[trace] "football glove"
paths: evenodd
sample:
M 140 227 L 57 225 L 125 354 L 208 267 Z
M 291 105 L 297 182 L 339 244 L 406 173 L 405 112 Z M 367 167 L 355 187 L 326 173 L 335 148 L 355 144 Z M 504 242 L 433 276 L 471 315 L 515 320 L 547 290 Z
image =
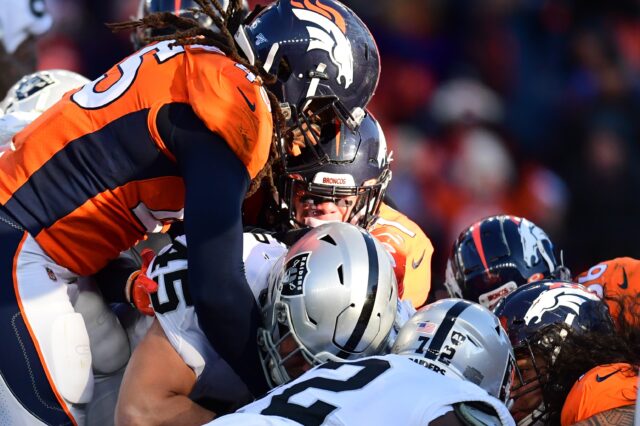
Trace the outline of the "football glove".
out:
M 149 265 L 156 255 L 151 249 L 145 249 L 140 253 L 143 261 L 141 268 L 130 275 L 127 281 L 125 289 L 125 295 L 129 303 L 140 312 L 151 317 L 155 315 L 150 297 L 150 293 L 155 293 L 158 289 L 158 284 L 146 275 L 147 270 Z

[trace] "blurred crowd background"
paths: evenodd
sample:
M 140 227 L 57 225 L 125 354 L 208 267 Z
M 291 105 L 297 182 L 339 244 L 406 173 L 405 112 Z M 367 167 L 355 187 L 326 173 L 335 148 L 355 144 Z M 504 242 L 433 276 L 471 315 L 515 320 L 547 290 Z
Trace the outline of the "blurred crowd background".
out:
M 640 168 L 638 139 L 640 128 L 640 3 L 636 0 L 597 1 L 585 0 L 343 0 L 369 25 L 381 52 L 383 73 L 371 109 L 383 126 L 393 152 L 391 196 L 400 209 L 424 229 L 436 248 L 433 264 L 434 286 L 443 280 L 445 262 L 453 242 L 461 230 L 484 216 L 505 212 L 526 217 L 545 229 L 559 248 L 563 249 L 565 262 L 576 274 L 601 260 L 622 256 L 640 257 Z M 64 68 L 95 78 L 132 51 L 128 33 L 112 34 L 102 23 L 124 21 L 136 14 L 138 0 L 46 0 L 55 25 L 39 42 L 39 69 Z M 249 1 L 251 6 L 268 1 Z

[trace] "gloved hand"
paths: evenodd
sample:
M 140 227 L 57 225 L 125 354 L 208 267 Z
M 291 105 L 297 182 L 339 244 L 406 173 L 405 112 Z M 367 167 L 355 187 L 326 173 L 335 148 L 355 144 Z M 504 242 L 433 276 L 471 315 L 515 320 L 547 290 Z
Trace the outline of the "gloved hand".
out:
M 146 275 L 148 267 L 151 262 L 155 257 L 155 253 L 149 249 L 144 249 L 141 254 L 143 261 L 141 268 L 130 275 L 125 288 L 125 294 L 129 303 L 140 312 L 151 317 L 155 315 L 150 298 L 150 293 L 155 293 L 158 289 L 158 284 Z
M 398 297 L 402 298 L 404 291 L 404 279 L 406 267 L 406 256 L 407 256 L 404 238 L 399 234 L 401 233 L 392 226 L 381 225 L 372 230 L 371 233 L 386 249 L 392 257 L 394 265 L 394 271 L 396 276 L 398 287 Z

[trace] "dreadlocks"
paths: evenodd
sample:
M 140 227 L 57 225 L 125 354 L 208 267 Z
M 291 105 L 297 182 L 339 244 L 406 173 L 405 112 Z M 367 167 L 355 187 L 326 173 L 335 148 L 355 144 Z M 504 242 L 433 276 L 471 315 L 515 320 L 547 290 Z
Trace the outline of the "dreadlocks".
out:
M 276 77 L 263 71 L 263 67 L 258 63 L 252 66 L 238 51 L 232 34 L 243 23 L 242 0 L 230 0 L 226 11 L 217 0 L 194 0 L 201 10 L 193 9 L 193 12 L 204 13 L 210 18 L 219 30 L 218 32 L 202 26 L 198 21 L 189 17 L 179 16 L 169 12 L 157 12 L 137 20 L 106 25 L 114 31 L 134 29 L 170 30 L 172 34 L 164 35 L 146 35 L 144 41 L 148 43 L 167 40 L 174 40 L 174 45 L 190 45 L 195 44 L 213 46 L 220 50 L 232 60 L 243 65 L 257 76 L 267 85 L 275 83 Z M 278 154 L 277 144 L 280 132 L 279 127 L 285 121 L 278 99 L 265 86 L 271 105 L 274 130 L 268 160 L 263 168 L 252 181 L 246 196 L 246 199 L 256 192 L 265 178 L 273 194 L 277 192 L 273 176 L 273 169 L 277 166 Z M 248 18 L 250 18 L 260 11 L 258 5 Z
M 578 333 L 573 332 L 565 325 L 556 325 L 554 330 L 550 330 L 545 336 L 555 340 L 559 349 L 557 358 L 553 364 L 548 366 L 549 370 L 549 380 L 544 387 L 545 400 L 549 402 L 549 407 L 552 421 L 559 420 L 559 416 L 566 398 L 574 384 L 581 376 L 591 369 L 601 365 L 616 363 L 625 363 L 631 366 L 624 374 L 635 375 L 640 367 L 640 295 L 630 295 L 608 299 L 616 304 L 620 312 L 616 320 L 616 327 L 615 332 L 600 332 Z

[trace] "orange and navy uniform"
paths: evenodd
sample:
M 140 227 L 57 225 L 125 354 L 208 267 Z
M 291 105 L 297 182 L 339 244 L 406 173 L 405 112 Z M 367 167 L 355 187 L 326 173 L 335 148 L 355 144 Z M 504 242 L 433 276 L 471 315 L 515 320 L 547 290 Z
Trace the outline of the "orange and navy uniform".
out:
M 160 230 L 165 224 L 185 217 L 185 231 L 190 243 L 188 289 L 203 332 L 225 360 L 256 394 L 268 388 L 260 368 L 256 336 L 261 314 L 243 273 L 241 205 L 250 180 L 266 165 L 274 128 L 267 95 L 256 76 L 211 46 L 173 46 L 170 40 L 147 46 L 119 63 L 97 80 L 71 92 L 13 138 L 14 147 L 0 158 L 0 264 L 1 293 L 0 334 L 5 337 L 5 356 L 0 357 L 0 375 L 20 405 L 47 424 L 77 423 L 66 401 L 77 405 L 85 403 L 75 396 L 88 394 L 86 382 L 66 380 L 69 363 L 54 361 L 54 349 L 68 354 L 76 350 L 51 337 L 51 327 L 72 308 L 65 286 L 81 275 L 92 275 L 150 231 Z M 59 384 L 78 383 L 79 391 L 63 401 Z M 79 364 L 90 374 L 91 366 L 84 361 Z M 41 298 L 53 301 L 43 310 Z M 51 374 L 52 367 L 58 368 L 58 375 Z
M 627 296 L 632 297 L 640 294 L 640 261 L 629 257 L 622 257 L 599 263 L 576 277 L 576 281 L 595 292 L 605 300 L 613 317 L 616 318 L 619 312 L 619 304 L 618 300 Z M 637 319 L 630 318 L 634 323 Z
M 14 138 L 15 149 L 0 157 L 0 204 L 31 234 L 50 257 L 59 264 L 81 275 L 93 274 L 122 251 L 130 247 L 146 233 L 159 230 L 165 223 L 182 218 L 185 196 L 183 179 L 178 170 L 175 156 L 160 136 L 156 121 L 158 113 L 165 104 L 188 103 L 208 129 L 222 138 L 245 166 L 249 177 L 255 177 L 266 161 L 272 137 L 272 122 L 268 101 L 262 87 L 252 74 L 213 48 L 202 46 L 170 47 L 168 41 L 148 46 L 121 62 L 99 79 L 76 92 L 70 93 Z
M 398 282 L 398 292 L 401 299 L 410 300 L 414 307 L 418 308 L 426 303 L 431 287 L 431 259 L 434 251 L 432 243 L 418 225 L 406 216 L 382 202 L 378 217 L 372 226 L 368 229 L 379 241 L 383 243 L 394 259 L 395 264 L 394 269 Z
M 561 415 L 561 426 L 572 425 L 599 413 L 621 407 L 635 404 L 638 387 L 638 376 L 631 365 L 624 363 L 616 363 L 595 367 L 582 376 L 574 385 L 565 400 Z

